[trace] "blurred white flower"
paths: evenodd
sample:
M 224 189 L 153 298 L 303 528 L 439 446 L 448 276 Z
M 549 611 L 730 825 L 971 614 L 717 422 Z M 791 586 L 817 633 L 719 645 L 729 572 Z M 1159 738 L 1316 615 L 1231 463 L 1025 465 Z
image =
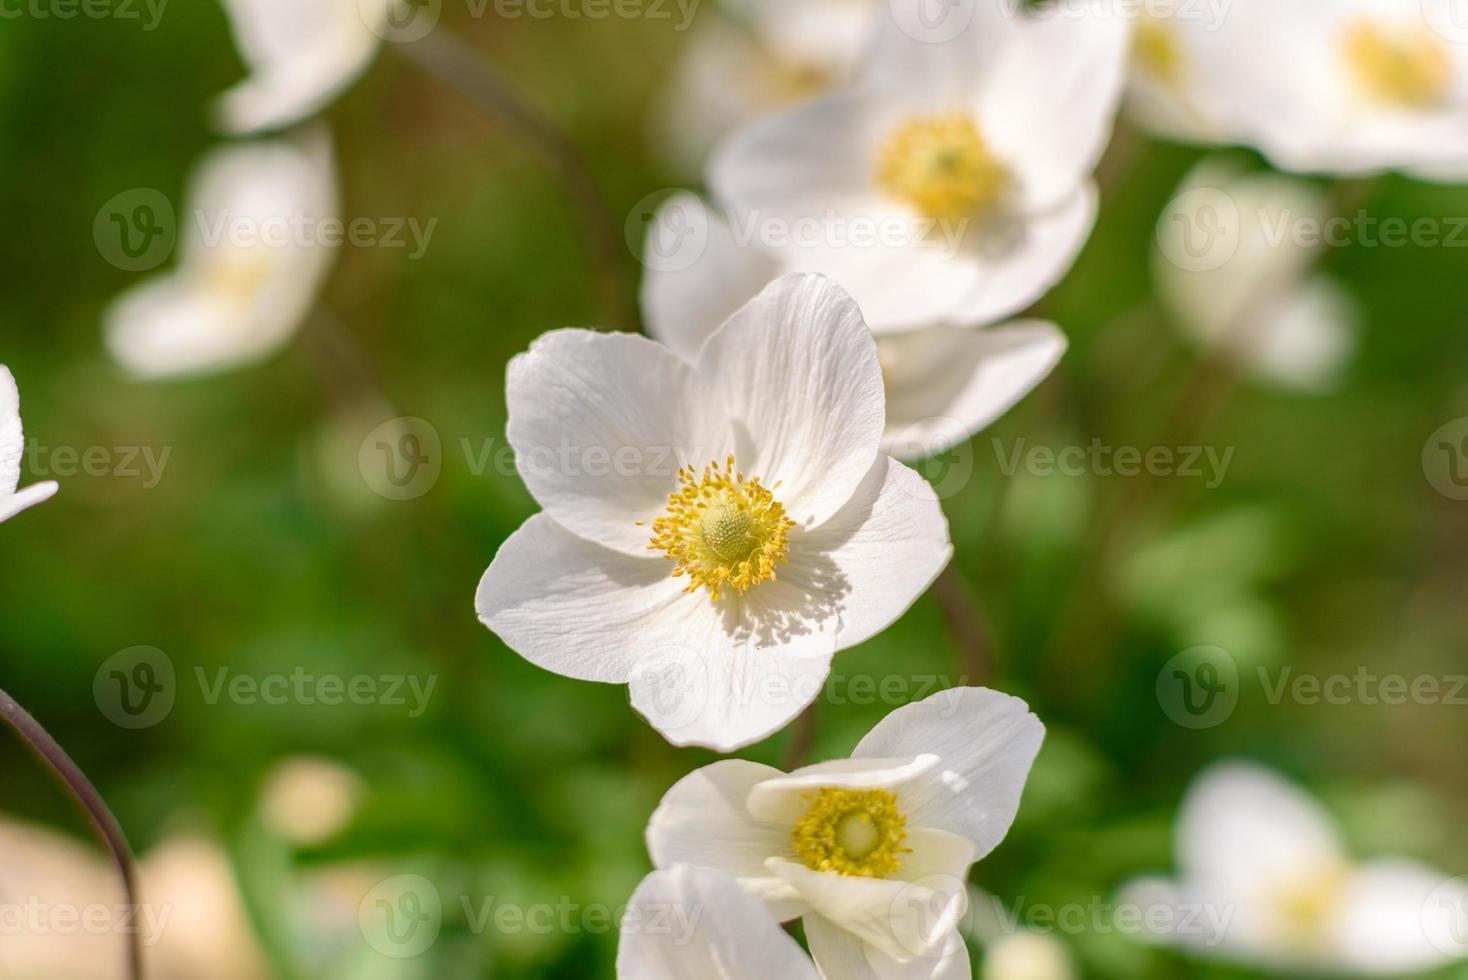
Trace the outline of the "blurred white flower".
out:
M 1356 862 L 1350 858 L 1331 819 L 1311 797 L 1270 770 L 1251 764 L 1229 761 L 1200 774 L 1181 805 L 1175 836 L 1177 880 L 1141 879 L 1124 888 L 1120 901 L 1141 906 L 1145 922 L 1171 922 L 1153 937 L 1194 952 L 1233 959 L 1284 972 L 1401 976 L 1431 969 L 1451 959 L 1451 942 L 1468 953 L 1468 937 L 1462 934 L 1468 889 L 1429 867 L 1405 858 L 1385 858 Z
M 687 980 L 718 977 L 722 980 L 818 980 L 816 972 L 805 952 L 771 917 L 761 902 L 731 879 L 708 868 L 680 865 L 648 874 L 634 893 L 622 921 L 616 973 L 620 980 Z
M 354 816 L 363 791 L 362 779 L 354 771 L 329 759 L 310 757 L 297 757 L 283 761 L 274 767 L 267 778 L 261 801 L 262 817 L 272 830 L 290 842 L 304 846 L 312 846 L 328 840 L 344 829 Z
M 6 366 L 0 364 L 0 523 L 51 497 L 58 491 L 58 484 L 53 481 L 38 483 L 21 490 L 19 486 L 22 464 L 25 453 L 25 440 L 19 408 L 19 392 L 13 375 Z
M 1190 173 L 1159 220 L 1159 245 L 1152 262 L 1158 296 L 1188 334 L 1205 346 L 1217 347 L 1256 374 L 1284 386 L 1308 390 L 1325 389 L 1336 379 L 1354 351 L 1361 314 L 1349 291 L 1315 269 L 1328 245 L 1324 231 L 1332 217 L 1323 191 L 1300 180 L 1267 172 L 1246 173 L 1230 163 L 1207 159 Z
M 769 242 L 793 227 L 786 260 L 792 268 L 827 273 L 851 289 L 874 331 L 882 333 L 941 325 L 969 326 L 997 321 L 1031 304 L 1066 273 L 1090 232 L 1097 205 L 1090 175 L 1107 143 L 1125 79 L 1130 30 L 1123 17 L 1099 17 L 1080 9 L 1075 16 L 1035 17 L 1017 13 L 1003 0 L 978 0 L 965 29 L 946 41 L 927 38 L 903 16 L 884 17 L 857 82 L 838 93 L 741 130 L 715 153 L 709 179 L 720 203 Z M 894 11 L 921 17 L 932 0 L 899 0 Z
M 882 449 L 901 461 L 933 456 L 963 442 L 1000 417 L 1050 374 L 1067 347 L 1066 338 L 1054 324 L 1038 321 L 1019 321 L 985 329 L 940 324 L 914 331 L 876 336 L 877 351 L 886 390 L 886 424 Z M 704 341 L 733 313 L 781 272 L 778 256 L 738 242 L 729 223 L 692 194 L 679 194 L 666 201 L 650 225 L 648 249 L 651 256 L 642 286 L 642 305 L 649 332 L 687 361 L 696 362 Z M 708 234 L 694 237 L 677 235 L 677 228 L 704 228 Z
M 117 362 L 137 377 L 154 379 L 216 372 L 262 360 L 281 348 L 298 329 L 313 306 L 340 242 L 332 227 L 339 222 L 336 178 L 328 136 L 318 129 L 298 141 L 262 141 L 222 147 L 204 160 L 191 181 L 177 267 L 122 294 L 105 315 L 106 342 Z
M 851 980 L 900 976 L 916 980 L 971 978 L 968 950 L 957 929 L 969 901 L 965 881 L 972 864 L 989 853 L 1006 836 L 1045 729 L 1021 700 L 982 688 L 957 688 L 895 710 L 862 739 L 850 759 L 817 764 L 789 774 L 751 762 L 727 759 L 691 773 L 669 790 L 648 824 L 647 842 L 654 865 L 663 869 L 680 863 L 710 867 L 732 877 L 764 900 L 771 914 L 781 921 L 802 917 L 810 949 L 823 976 Z
M 1240 140 L 1221 98 L 1227 73 L 1228 44 L 1249 44 L 1247 39 L 1226 31 L 1229 7 L 1225 9 L 1217 23 L 1204 16 L 1208 8 L 1200 4 L 1184 6 L 1153 2 L 1136 18 L 1126 105 L 1129 115 L 1149 130 L 1161 136 L 1187 142 L 1226 144 Z
M 797 5 L 784 0 L 725 0 L 727 15 L 716 12 L 702 18 L 689 38 L 658 114 L 660 143 L 680 173 L 697 174 L 711 148 L 732 129 L 761 116 L 816 97 L 848 81 L 875 21 L 878 0 L 805 0 Z
M 932 488 L 917 474 L 881 453 L 885 403 L 875 345 L 850 295 L 823 277 L 794 275 L 779 278 L 707 339 L 695 365 L 641 336 L 566 330 L 549 333 L 512 361 L 508 373 L 509 439 L 527 487 L 543 508 L 504 543 L 478 587 L 479 617 L 513 649 L 535 664 L 569 677 L 631 685 L 632 704 L 671 741 L 728 750 L 755 742 L 782 727 L 820 693 L 834 654 L 881 631 L 905 611 L 946 565 L 951 554 L 946 522 Z
M 216 110 L 219 126 L 228 133 L 242 134 L 288 127 L 321 111 L 368 68 L 381 45 L 393 0 L 223 0 L 240 54 L 251 74 L 220 97 Z
M 1019 931 L 1000 938 L 986 948 L 981 973 L 981 980 L 1076 980 L 1077 972 L 1071 955 L 1065 946 L 1052 935 L 1028 931 Z

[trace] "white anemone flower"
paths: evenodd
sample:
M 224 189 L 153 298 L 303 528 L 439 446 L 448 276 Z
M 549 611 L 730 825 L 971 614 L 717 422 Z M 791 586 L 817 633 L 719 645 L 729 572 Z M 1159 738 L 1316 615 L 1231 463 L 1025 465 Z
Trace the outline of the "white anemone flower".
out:
M 1190 173 L 1161 217 L 1153 268 L 1158 295 L 1187 333 L 1205 347 L 1220 349 L 1254 374 L 1282 386 L 1308 391 L 1325 389 L 1337 378 L 1354 351 L 1361 315 L 1349 290 L 1316 269 L 1327 247 L 1331 212 L 1321 189 L 1297 179 L 1267 172 L 1246 173 L 1230 163 L 1207 159 Z
M 935 455 L 969 439 L 1009 410 L 1049 375 L 1067 348 L 1067 340 L 1056 325 L 1040 321 L 1019 321 L 983 329 L 938 324 L 916 331 L 876 336 L 877 350 L 886 389 L 886 426 L 881 447 L 899 460 L 913 460 Z M 649 332 L 686 360 L 695 361 L 703 342 L 735 311 L 782 272 L 778 255 L 739 242 L 731 225 L 694 195 L 684 193 L 668 198 L 650 225 L 647 249 L 649 260 L 642 287 L 642 305 Z
M 330 232 L 330 222 L 339 221 L 336 182 L 329 140 L 315 131 L 302 141 L 263 141 L 222 147 L 203 160 L 191 182 L 180 237 L 180 260 L 175 269 L 143 283 L 118 298 L 105 315 L 106 342 L 115 360 L 136 377 L 153 379 L 217 372 L 266 359 L 290 340 L 310 312 L 333 261 L 338 240 Z
M 925 980 L 971 978 L 970 958 L 958 927 L 967 910 L 966 878 L 972 864 L 992 851 L 1008 832 L 1045 729 L 1021 700 L 982 688 L 957 688 L 895 710 L 861 740 L 850 759 L 816 764 L 789 774 L 748 761 L 725 760 L 691 773 L 670 789 L 648 823 L 647 842 L 654 865 L 662 869 L 681 863 L 710 867 L 732 877 L 764 900 L 771 914 L 781 921 L 802 918 L 809 947 L 823 976 L 845 980 Z
M 1078 975 L 1072 954 L 1054 935 L 1025 930 L 1008 934 L 987 946 L 980 976 L 982 980 L 1077 980 Z
M 1232 5 L 1207 60 L 1212 82 L 1227 99 L 1230 124 L 1283 170 L 1349 175 L 1401 170 L 1426 178 L 1459 181 L 1468 176 L 1468 35 L 1453 0 L 1277 0 Z
M 898 0 L 895 15 L 883 19 L 857 82 L 836 94 L 747 127 L 716 151 L 709 180 L 720 203 L 774 247 L 786 248 L 791 267 L 828 274 L 849 287 L 877 333 L 996 322 L 1029 306 L 1061 278 L 1079 253 L 1095 220 L 1096 198 L 1090 176 L 1108 140 L 1125 78 L 1130 31 L 1125 19 L 1092 14 L 1040 18 L 1016 12 L 1006 0 L 978 0 L 963 31 L 938 41 L 915 27 L 940 0 Z
M 251 74 L 220 97 L 215 110 L 220 128 L 238 135 L 286 128 L 320 112 L 370 66 L 386 33 L 393 0 L 224 0 L 238 49 Z
M 727 13 L 701 19 L 690 36 L 670 83 L 660 116 L 659 142 L 680 170 L 689 174 L 699 172 L 711 148 L 732 129 L 771 113 L 824 94 L 849 81 L 874 24 L 878 0 L 806 0 L 795 6 L 784 0 L 726 0 Z
M 952 556 L 947 525 L 932 487 L 917 474 L 879 451 L 885 421 L 882 379 L 873 339 L 851 297 L 823 277 L 794 275 L 779 278 L 706 340 L 694 365 L 642 336 L 565 329 L 549 333 L 512 361 L 508 373 L 508 436 L 527 487 L 543 508 L 504 543 L 478 587 L 479 617 L 513 649 L 538 666 L 578 679 L 631 685 L 632 705 L 672 742 L 730 750 L 776 732 L 819 695 L 834 654 L 885 629 L 930 585 Z
M 819 980 L 811 961 L 795 940 L 771 917 L 761 901 L 730 878 L 708 868 L 678 865 L 649 874 L 634 892 L 622 921 L 616 969 L 619 980 Z
M 1230 762 L 1214 766 L 1198 776 L 1181 806 L 1174 838 L 1180 876 L 1176 880 L 1144 879 L 1125 887 L 1122 900 L 1142 907 L 1146 921 L 1173 923 L 1154 937 L 1194 952 L 1231 959 L 1282 972 L 1334 975 L 1406 975 L 1433 969 L 1468 949 L 1464 932 L 1468 887 L 1414 860 L 1391 858 L 1352 861 L 1331 818 L 1315 800 L 1271 770 L 1250 763 Z
M 23 459 L 25 454 L 25 440 L 20 413 L 19 391 L 12 373 L 6 366 L 0 364 L 0 522 L 7 520 L 25 510 L 52 497 L 58 491 L 58 484 L 53 481 L 38 483 L 21 490 L 19 486 Z
M 1229 145 L 1242 139 L 1221 96 L 1225 80 L 1231 79 L 1230 45 L 1249 44 L 1249 40 L 1227 30 L 1231 5 L 1215 10 L 1205 4 L 1179 4 L 1158 0 L 1139 12 L 1135 23 L 1131 68 L 1126 99 L 1127 115 L 1155 134 L 1182 142 Z

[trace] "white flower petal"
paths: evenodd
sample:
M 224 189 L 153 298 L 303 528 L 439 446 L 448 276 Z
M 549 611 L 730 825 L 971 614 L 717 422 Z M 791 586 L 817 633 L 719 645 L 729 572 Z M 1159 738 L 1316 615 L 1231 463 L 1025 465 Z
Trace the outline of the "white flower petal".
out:
M 623 918 L 617 961 L 617 976 L 623 980 L 692 980 L 699 977 L 732 980 L 816 980 L 818 974 L 798 943 L 778 926 L 758 900 L 732 880 L 710 869 L 680 865 L 648 875 L 631 897 L 628 915 Z
M 49 499 L 57 493 L 59 486 L 55 481 L 45 481 L 27 487 L 15 493 L 7 495 L 0 495 L 0 523 L 8 520 L 25 510 Z
M 913 758 L 875 759 L 840 759 L 805 767 L 789 774 L 775 773 L 749 790 L 746 806 L 750 813 L 759 820 L 790 827 L 809 809 L 808 793 L 826 787 L 856 789 L 881 788 L 900 793 L 902 788 L 930 771 L 939 761 L 934 755 L 920 755 Z
M 1468 937 L 1460 932 L 1468 917 L 1468 892 L 1460 884 L 1455 888 L 1447 875 L 1414 861 L 1402 859 L 1380 859 L 1364 863 L 1354 871 L 1347 883 L 1342 912 L 1331 940 L 1344 967 L 1360 973 L 1395 976 L 1425 972 L 1451 960 L 1453 952 L 1468 956 Z
M 823 977 L 829 980 L 971 980 L 972 970 L 967 947 L 957 932 L 952 933 L 938 952 L 901 962 L 887 956 L 819 915 L 810 914 L 803 921 L 810 948 Z
M 18 488 L 25 445 L 20 409 L 19 392 L 14 376 L 6 366 L 0 364 L 0 496 L 12 494 Z
M 780 273 L 778 260 L 757 248 L 740 245 L 725 217 L 706 206 L 696 195 L 681 193 L 666 200 L 652 220 L 647 238 L 644 278 L 641 289 L 641 304 L 649 333 L 690 363 L 696 362 L 703 343 L 738 310 L 756 296 Z
M 878 338 L 878 354 L 884 368 L 887 396 L 887 425 L 883 449 L 899 459 L 921 459 L 941 453 L 971 438 L 1009 410 L 1049 375 L 1067 348 L 1067 340 L 1056 325 L 1035 321 L 1017 321 L 998 328 L 972 329 L 937 327 L 912 333 Z
M 1261 308 L 1257 320 L 1249 326 L 1250 367 L 1280 384 L 1307 391 L 1322 391 L 1336 381 L 1355 349 L 1362 314 L 1358 303 L 1348 290 L 1323 274 L 1303 283 L 1292 292 L 1281 295 Z
M 800 916 L 807 908 L 790 887 L 769 871 L 764 862 L 772 856 L 795 857 L 790 827 L 758 820 L 746 808 L 749 792 L 761 782 L 780 775 L 779 770 L 743 760 L 723 760 L 690 773 L 669 789 L 649 820 L 646 833 L 647 846 L 654 865 L 663 869 L 679 863 L 707 866 L 735 879 L 766 901 L 771 914 L 782 921 Z
M 557 330 L 544 335 L 509 363 L 507 389 L 509 416 L 507 434 L 525 485 L 556 522 L 574 533 L 632 556 L 649 555 L 650 525 L 665 509 L 668 495 L 678 487 L 677 472 L 681 465 L 703 466 L 723 459 L 734 448 L 719 397 L 701 381 L 694 369 L 663 346 L 633 334 L 600 334 L 585 330 Z
M 966 880 L 969 869 L 976 859 L 975 844 L 965 837 L 935 828 L 912 826 L 909 821 L 906 844 L 910 852 L 904 855 L 896 876 L 908 882 L 919 882 L 945 877 L 961 883 Z M 903 805 L 899 792 L 899 807 Z
M 849 502 L 876 460 L 884 422 L 884 396 L 875 343 L 851 297 L 836 284 L 819 276 L 782 276 L 738 312 L 706 342 L 699 357 L 699 372 L 716 391 L 732 419 L 741 426 L 737 459 L 740 470 L 758 476 L 767 487 L 780 483 L 776 495 L 792 519 L 807 528 L 821 524 Z
M 911 824 L 945 830 L 966 837 L 976 845 L 976 859 L 987 855 L 1003 838 L 1012 824 L 1029 770 L 1043 739 L 1044 727 L 1021 700 L 984 688 L 955 688 L 892 711 L 859 743 L 852 757 L 885 758 L 921 751 L 939 754 L 941 766 L 904 797 L 904 809 Z

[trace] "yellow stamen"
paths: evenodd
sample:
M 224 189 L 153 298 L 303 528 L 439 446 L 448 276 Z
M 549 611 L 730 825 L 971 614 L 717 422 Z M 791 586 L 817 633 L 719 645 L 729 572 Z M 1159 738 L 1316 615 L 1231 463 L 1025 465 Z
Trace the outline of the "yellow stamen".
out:
M 803 796 L 809 803 L 808 810 L 795 824 L 792 833 L 795 850 L 805 865 L 813 870 L 852 876 L 883 878 L 891 876 L 901 867 L 901 855 L 911 851 L 903 846 L 906 838 L 906 820 L 899 808 L 896 795 L 884 789 L 861 790 L 825 787 Z
M 271 256 L 257 250 L 231 249 L 209 263 L 204 275 L 204 288 L 210 293 L 235 305 L 244 305 L 254 300 L 255 296 L 268 279 L 273 267 Z
M 1316 948 L 1331 940 L 1331 928 L 1342 906 L 1349 869 L 1332 865 L 1310 875 L 1294 878 L 1275 887 L 1270 895 L 1281 940 L 1294 948 Z
M 1184 71 L 1185 58 L 1174 29 L 1158 17 L 1146 16 L 1139 21 L 1134 37 L 1133 57 L 1140 69 L 1168 87 L 1175 88 L 1181 84 Z
M 716 463 L 708 464 L 700 478 L 690 466 L 679 471 L 680 489 L 669 495 L 666 514 L 654 520 L 650 549 L 665 551 L 667 558 L 678 563 L 673 575 L 691 579 L 685 591 L 692 593 L 702 586 L 708 587 L 712 601 L 717 601 L 725 584 L 741 596 L 757 584 L 776 578 L 776 567 L 787 560 L 788 534 L 796 523 L 785 516 L 783 505 L 755 478 L 736 471 L 732 455 L 722 468 Z
M 1366 96 L 1380 103 L 1406 108 L 1427 108 L 1442 102 L 1451 86 L 1453 68 L 1446 42 L 1424 27 L 1396 28 L 1362 18 L 1350 26 L 1345 35 L 1346 58 L 1355 81 Z
M 1007 176 L 1001 163 L 994 157 L 973 119 L 965 113 L 957 112 L 907 119 L 892 133 L 878 152 L 877 181 L 892 198 L 905 202 L 927 217 L 960 220 L 971 217 L 993 205 L 1004 191 Z

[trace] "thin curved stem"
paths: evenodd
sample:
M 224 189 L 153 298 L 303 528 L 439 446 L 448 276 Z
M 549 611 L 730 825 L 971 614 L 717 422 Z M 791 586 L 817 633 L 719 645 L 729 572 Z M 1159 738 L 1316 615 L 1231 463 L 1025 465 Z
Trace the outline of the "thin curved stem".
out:
M 126 901 L 131 909 L 139 909 L 135 860 L 123 830 L 101 796 L 79 767 L 41 725 L 4 690 L 0 690 L 0 715 L 62 780 L 75 798 L 83 807 L 111 853 L 122 879 Z M 142 944 L 140 930 L 135 926 L 128 931 L 128 977 L 132 980 L 143 980 Z
M 990 628 L 977 599 L 959 573 L 954 563 L 950 562 L 934 582 L 933 589 L 954 642 L 959 659 L 969 685 L 981 685 L 988 682 L 992 668 L 992 654 L 993 646 Z

